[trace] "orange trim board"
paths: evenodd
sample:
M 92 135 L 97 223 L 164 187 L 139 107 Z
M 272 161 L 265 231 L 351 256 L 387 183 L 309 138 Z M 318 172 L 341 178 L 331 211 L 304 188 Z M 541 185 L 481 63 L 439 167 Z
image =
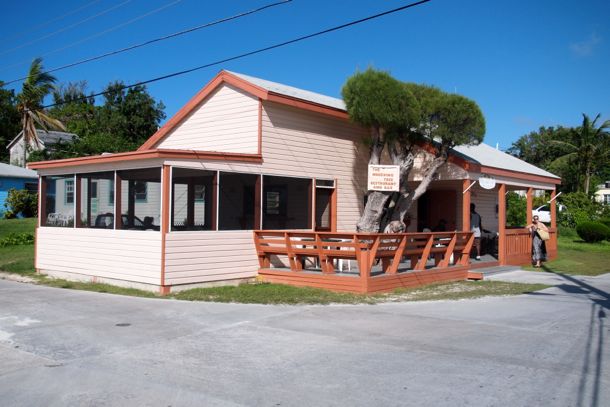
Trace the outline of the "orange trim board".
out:
M 28 163 L 28 168 L 37 170 L 55 168 L 108 163 L 123 161 L 127 161 L 151 159 L 191 159 L 204 160 L 227 161 L 236 161 L 258 163 L 262 163 L 262 156 L 258 154 L 229 153 L 188 150 L 154 149 L 153 150 L 137 151 L 97 156 L 82 157 L 38 162 Z

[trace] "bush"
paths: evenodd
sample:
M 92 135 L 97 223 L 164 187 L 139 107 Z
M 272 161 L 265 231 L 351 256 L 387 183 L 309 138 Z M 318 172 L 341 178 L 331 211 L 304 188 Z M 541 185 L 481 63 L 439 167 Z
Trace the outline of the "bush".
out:
M 0 240 L 0 247 L 3 247 L 17 245 L 28 245 L 34 243 L 34 235 L 31 233 L 10 233 L 5 237 Z
M 5 206 L 10 213 L 11 211 L 13 218 L 20 214 L 25 217 L 33 217 L 37 215 L 38 199 L 38 195 L 25 190 L 19 190 L 11 188 L 5 201 Z
M 610 228 L 599 222 L 583 222 L 577 225 L 576 230 L 580 238 L 589 243 L 598 242 L 610 238 Z
M 558 213 L 558 224 L 565 227 L 574 228 L 578 225 L 584 222 L 596 221 L 603 215 L 604 211 L 603 205 L 588 197 L 585 193 L 579 192 L 575 193 L 562 194 L 561 203 L 565 205 L 567 209 Z
M 607 227 L 610 228 L 610 218 L 603 218 L 598 221 L 603 224 Z
M 520 195 L 514 192 L 509 192 L 506 196 L 506 225 L 511 227 L 524 226 L 526 225 L 527 206 L 526 197 Z

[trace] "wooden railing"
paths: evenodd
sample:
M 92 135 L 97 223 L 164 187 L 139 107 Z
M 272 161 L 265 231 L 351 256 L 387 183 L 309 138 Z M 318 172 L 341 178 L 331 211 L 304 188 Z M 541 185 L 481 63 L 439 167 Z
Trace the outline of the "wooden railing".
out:
M 505 229 L 505 258 L 507 264 L 516 265 L 523 265 L 529 263 L 531 260 L 531 251 L 532 241 L 531 234 L 526 228 L 518 228 L 514 229 Z M 556 256 L 557 248 L 557 232 L 556 228 L 549 228 L 550 239 L 546 243 L 548 257 L 552 259 Z
M 396 275 L 404 258 L 410 259 L 410 270 L 420 271 L 425 269 L 429 258 L 434 258 L 434 265 L 438 268 L 448 268 L 452 260 L 454 265 L 467 266 L 469 262 L 469 255 L 473 242 L 472 232 L 404 233 L 400 234 L 309 232 L 287 231 L 254 231 L 254 241 L 261 269 L 283 268 L 295 272 L 306 270 L 309 263 L 312 269 L 319 269 L 324 275 L 335 274 L 338 260 L 356 260 L 360 277 L 370 277 L 373 266 L 378 262 L 384 275 Z

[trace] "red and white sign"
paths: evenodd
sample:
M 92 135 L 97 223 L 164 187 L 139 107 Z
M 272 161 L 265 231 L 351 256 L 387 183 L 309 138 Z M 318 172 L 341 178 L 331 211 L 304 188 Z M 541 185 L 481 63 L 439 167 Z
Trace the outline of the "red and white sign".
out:
M 399 191 L 399 166 L 393 165 L 368 165 L 368 190 L 381 191 Z

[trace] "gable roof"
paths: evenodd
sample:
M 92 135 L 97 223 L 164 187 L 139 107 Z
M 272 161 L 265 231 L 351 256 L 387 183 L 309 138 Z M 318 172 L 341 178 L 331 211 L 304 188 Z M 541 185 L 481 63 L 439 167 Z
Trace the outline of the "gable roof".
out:
M 37 134 L 39 139 L 43 145 L 48 146 L 54 144 L 58 142 L 67 142 L 72 141 L 73 137 L 78 137 L 76 134 L 64 132 L 56 131 L 47 131 L 40 129 L 36 129 Z M 7 146 L 6 148 L 9 149 L 19 140 L 22 138 L 23 132 L 22 130 Z
M 453 151 L 467 160 L 478 164 L 482 166 L 491 167 L 517 172 L 522 172 L 539 176 L 560 179 L 560 177 L 533 165 L 484 143 L 478 145 L 468 146 L 458 146 L 453 148 Z
M 340 110 L 347 111 L 343 100 L 325 95 L 297 88 L 290 86 L 243 74 L 229 71 L 226 72 L 236 76 L 254 84 L 270 92 L 310 102 L 335 108 Z
M 37 179 L 39 174 L 35 171 L 18 166 L 11 165 L 4 163 L 0 163 L 0 177 L 15 178 L 26 178 Z

